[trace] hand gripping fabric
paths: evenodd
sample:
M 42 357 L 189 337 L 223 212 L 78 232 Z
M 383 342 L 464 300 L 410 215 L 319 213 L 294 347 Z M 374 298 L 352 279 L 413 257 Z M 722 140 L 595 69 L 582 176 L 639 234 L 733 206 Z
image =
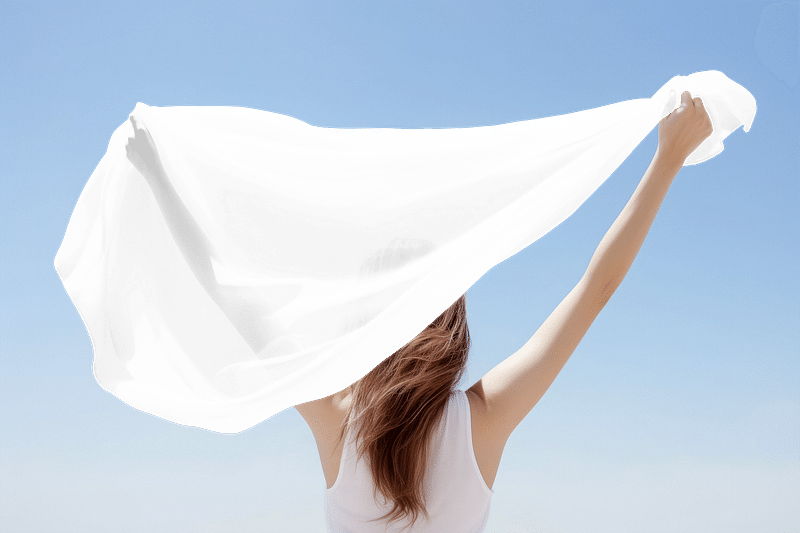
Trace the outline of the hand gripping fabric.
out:
M 702 99 L 715 130 L 684 163 L 691 166 L 721 153 L 724 139 L 741 124 L 748 132 L 755 115 L 756 101 L 747 90 L 716 70 L 672 78 L 652 96 L 558 116 L 485 127 L 442 129 L 343 129 L 316 127 L 285 115 L 239 107 L 156 107 L 138 103 L 131 115 L 151 136 L 165 173 L 158 181 L 144 176 L 127 158 L 126 145 L 134 127 L 128 119 L 112 135 L 108 149 L 80 195 L 55 258 L 55 268 L 89 332 L 94 352 L 93 372 L 99 385 L 131 406 L 173 422 L 224 433 L 239 433 L 291 406 L 327 396 L 348 387 L 416 336 L 491 268 L 533 243 L 571 215 L 612 173 L 660 121 L 679 105 L 684 90 Z

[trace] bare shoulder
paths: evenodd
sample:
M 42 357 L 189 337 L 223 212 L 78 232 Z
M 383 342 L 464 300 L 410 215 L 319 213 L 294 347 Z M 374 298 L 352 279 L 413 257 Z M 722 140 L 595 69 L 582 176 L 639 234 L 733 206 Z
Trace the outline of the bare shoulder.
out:
M 294 406 L 309 426 L 315 438 L 327 487 L 332 487 L 338 475 L 338 470 L 341 457 L 343 444 L 338 439 L 351 398 L 349 388 L 327 397 Z
M 492 418 L 489 409 L 489 407 L 482 384 L 482 380 L 480 380 L 471 387 L 465 391 L 469 401 L 473 434 L 473 444 L 476 449 L 482 447 L 494 449 L 499 447 L 501 451 L 508 437 L 504 432 L 498 430 L 498 425 L 492 422 Z
M 479 381 L 466 391 L 470 407 L 470 412 L 473 450 L 479 469 L 488 488 L 492 489 L 499 467 L 508 436 L 506 433 L 498 430 L 498 425 L 492 422 L 481 381 Z
M 295 408 L 307 423 L 317 439 L 321 437 L 327 437 L 330 432 L 340 426 L 350 395 L 348 388 L 329 396 L 301 404 L 296 405 Z
M 471 413 L 478 414 L 478 412 L 485 411 L 486 407 L 485 399 L 483 392 L 481 381 L 480 380 L 471 387 L 465 391 L 466 394 L 469 401 Z

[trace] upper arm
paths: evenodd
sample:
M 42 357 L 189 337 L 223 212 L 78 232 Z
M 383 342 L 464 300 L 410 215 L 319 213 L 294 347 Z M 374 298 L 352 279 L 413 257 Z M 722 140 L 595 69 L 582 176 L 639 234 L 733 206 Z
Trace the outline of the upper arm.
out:
M 504 442 L 517 426 L 540 400 L 574 351 L 613 291 L 611 284 L 599 285 L 584 277 L 563 300 L 530 339 L 516 352 L 500 363 L 469 389 L 482 400 L 480 415 L 484 423 L 484 427 L 494 438 Z

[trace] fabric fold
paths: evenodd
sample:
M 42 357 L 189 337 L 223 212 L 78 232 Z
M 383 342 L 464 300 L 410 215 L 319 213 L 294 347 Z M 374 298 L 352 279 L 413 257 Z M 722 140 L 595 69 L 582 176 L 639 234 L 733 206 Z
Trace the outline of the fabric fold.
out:
M 322 128 L 276 113 L 240 107 L 157 107 L 138 103 L 130 115 L 150 133 L 165 173 L 159 181 L 143 176 L 127 158 L 125 147 L 134 130 L 128 119 L 112 135 L 108 149 L 79 196 L 54 264 L 92 339 L 94 376 L 101 387 L 134 407 L 173 422 L 224 433 L 242 432 L 286 408 L 336 393 L 356 381 L 413 338 L 490 269 L 531 244 L 569 217 L 613 172 L 660 121 L 680 104 L 680 94 L 686 90 L 703 100 L 715 130 L 686 161 L 686 166 L 706 161 L 723 151 L 723 140 L 741 125 L 749 132 L 756 110 L 755 99 L 746 89 L 716 70 L 674 77 L 649 98 L 630 100 L 564 115 L 492 126 L 440 129 Z

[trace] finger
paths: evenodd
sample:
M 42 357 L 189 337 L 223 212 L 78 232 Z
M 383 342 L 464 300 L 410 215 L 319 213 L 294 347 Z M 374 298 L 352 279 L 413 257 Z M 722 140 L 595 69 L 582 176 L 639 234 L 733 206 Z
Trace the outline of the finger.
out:
M 713 131 L 713 123 L 710 116 L 708 112 L 705 108 L 701 99 L 697 98 L 696 100 L 695 107 L 697 114 L 705 128 L 709 132 Z
M 688 106 L 694 105 L 693 104 L 693 103 L 690 92 L 688 91 L 684 91 L 681 96 L 681 105 Z
M 694 99 L 694 105 L 699 111 L 706 112 L 706 104 L 703 100 L 703 99 L 698 96 L 698 97 Z

